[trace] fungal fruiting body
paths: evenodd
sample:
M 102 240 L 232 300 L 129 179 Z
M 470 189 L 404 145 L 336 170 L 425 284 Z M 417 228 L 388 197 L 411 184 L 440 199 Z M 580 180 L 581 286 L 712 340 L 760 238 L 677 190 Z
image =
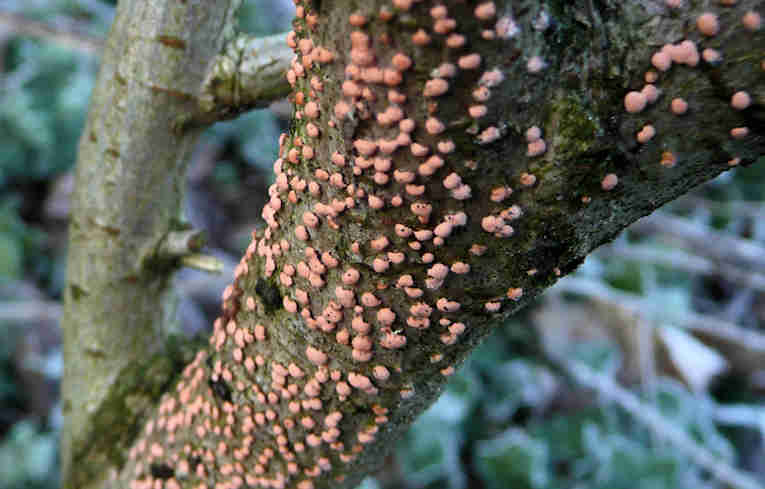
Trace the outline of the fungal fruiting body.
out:
M 738 22 L 731 24 L 732 16 L 723 14 L 726 9 L 704 11 L 691 15 L 696 32 L 690 33 L 687 38 L 675 43 L 669 42 L 653 53 L 647 61 L 650 65 L 643 78 L 646 83 L 641 89 L 628 91 L 623 100 L 625 112 L 644 125 L 634 132 L 636 141 L 644 145 L 654 145 L 653 153 L 660 153 L 659 162 L 663 168 L 675 168 L 681 148 L 666 147 L 659 150 L 665 140 L 675 141 L 671 145 L 678 145 L 682 138 L 678 138 L 671 127 L 664 127 L 654 124 L 650 116 L 662 106 L 651 107 L 662 97 L 661 84 L 664 78 L 672 76 L 672 72 L 698 69 L 703 62 L 719 70 L 731 69 L 726 64 L 726 44 L 712 41 L 727 29 L 735 36 L 743 37 L 749 42 L 755 41 L 752 35 L 761 29 L 761 14 L 750 9 L 741 15 Z M 694 94 L 674 94 L 664 106 L 675 116 L 686 116 L 694 110 L 691 98 Z M 750 92 L 743 87 L 738 87 L 731 93 L 728 108 L 736 112 L 745 112 L 753 104 Z M 746 140 L 750 134 L 748 126 L 730 126 L 726 140 Z M 683 12 L 688 7 L 681 0 L 665 0 L 667 9 Z M 738 3 L 734 1 L 722 1 L 718 3 L 724 7 L 734 7 Z M 701 110 L 725 112 L 723 107 L 716 109 L 704 108 Z M 730 161 L 741 161 L 737 155 L 731 155 Z M 602 188 L 613 187 L 604 181 Z M 722 137 L 719 144 L 723 144 Z

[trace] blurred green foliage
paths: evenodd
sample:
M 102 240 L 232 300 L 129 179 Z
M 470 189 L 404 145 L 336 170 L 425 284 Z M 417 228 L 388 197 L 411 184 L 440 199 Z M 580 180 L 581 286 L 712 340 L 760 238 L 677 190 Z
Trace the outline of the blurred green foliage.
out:
M 510 354 L 496 345 L 505 345 L 507 331 L 521 325 L 509 323 L 479 348 L 458 372 L 445 393 L 414 425 L 399 445 L 396 458 L 400 461 L 401 486 L 423 488 L 553 489 L 576 488 L 599 489 L 636 489 L 719 488 L 720 484 L 709 479 L 704 470 L 693 463 L 676 447 L 660 440 L 657 434 L 636 423 L 629 414 L 612 405 L 584 403 L 561 412 L 556 410 L 545 413 L 564 379 L 553 370 L 533 359 Z M 708 412 L 700 408 L 700 400 L 675 381 L 661 380 L 655 387 L 653 400 L 668 422 L 685 430 L 722 460 L 733 464 L 736 450 L 711 421 Z M 580 350 L 603 352 L 602 344 L 581 344 Z M 609 356 L 618 356 L 618 352 L 610 351 Z
M 0 144 L 4 150 L 0 154 L 0 185 L 7 191 L 13 191 L 12 184 L 26 180 L 47 180 L 71 168 L 75 161 L 77 141 L 85 119 L 85 111 L 92 86 L 95 62 L 58 46 L 38 40 L 19 39 L 6 46 L 5 77 L 0 86 Z
M 13 425 L 0 446 L 0 486 L 4 489 L 44 489 L 58 486 L 57 475 L 54 469 L 57 451 L 57 439 L 51 432 L 43 432 L 31 421 L 21 421 Z
M 237 149 L 236 154 L 242 157 L 246 163 L 265 172 L 271 172 L 271 167 L 277 156 L 278 147 L 275 143 L 278 139 L 281 129 L 273 113 L 267 110 L 256 110 L 243 115 L 235 120 L 222 122 L 215 125 L 208 131 L 206 137 L 220 142 L 233 144 Z M 213 177 L 222 185 L 235 185 L 240 178 L 233 164 L 224 160 L 216 163 Z
M 21 219 L 18 212 L 19 200 L 18 196 L 6 196 L 0 199 L 0 283 L 4 280 L 19 279 L 28 274 L 33 277 L 42 278 L 49 272 L 50 262 L 43 253 L 45 235 L 43 231 L 27 224 Z

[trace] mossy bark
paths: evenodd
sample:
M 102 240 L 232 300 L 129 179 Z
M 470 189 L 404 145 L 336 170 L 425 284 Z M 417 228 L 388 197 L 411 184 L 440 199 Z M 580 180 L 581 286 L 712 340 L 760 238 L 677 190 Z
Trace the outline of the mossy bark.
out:
M 223 310 L 207 349 L 198 352 L 143 427 L 124 465 L 104 487 L 148 487 L 160 481 L 166 487 L 351 487 L 380 463 L 395 438 L 437 397 L 452 371 L 493 328 L 583 261 L 585 255 L 642 216 L 729 168 L 730 161 L 749 165 L 764 153 L 763 125 L 765 33 L 742 28 L 741 16 L 762 6 L 751 0 L 726 8 L 695 1 L 673 11 L 660 1 L 496 1 L 495 13 L 484 20 L 475 16 L 476 3 L 446 2 L 448 14 L 467 43 L 448 49 L 434 24 L 441 14 L 423 1 L 402 12 L 381 1 L 300 2 L 303 13 L 295 22 L 296 42 L 309 40 L 293 68 L 293 96 L 298 110 L 290 133 L 283 141 L 265 229 L 257 231 L 224 297 Z M 379 67 L 390 68 L 393 53 L 404 52 L 414 61 L 395 88 L 408 98 L 397 105 L 416 123 L 410 138 L 442 156 L 443 166 L 430 175 L 420 170 L 423 160 L 404 146 L 382 156 L 397 170 L 413 172 L 424 193 L 365 170 L 355 141 L 384 142 L 398 135 L 375 118 L 387 108 L 388 87 L 369 82 L 370 97 L 345 118 L 336 114 L 351 50 L 350 33 L 365 31 Z M 677 65 L 658 76 L 659 99 L 640 113 L 626 113 L 623 102 L 626 92 L 643 89 L 652 54 L 664 45 L 688 39 L 723 53 L 721 62 Z M 481 54 L 479 68 L 467 63 L 448 83 L 447 93 L 424 98 L 423 88 L 440 64 L 471 53 Z M 429 230 L 462 212 L 466 220 L 443 235 L 443 243 L 397 234 L 395 224 Z M 708 8 L 717 11 L 722 29 L 716 37 L 703 37 L 695 29 L 695 17 Z M 547 148 L 543 154 L 528 156 L 526 130 L 538 125 Z M 467 109 L 479 102 L 473 91 L 482 86 L 491 89 L 485 115 L 473 119 Z M 504 215 L 513 235 L 487 232 L 486 216 Z M 732 110 L 729 97 L 736 91 L 748 91 L 753 102 L 746 110 Z M 333 60 L 306 62 L 305 57 L 319 46 L 334 54 Z M 667 106 L 678 96 L 688 100 L 689 112 L 676 116 Z M 651 141 L 639 145 L 635 135 L 648 123 L 658 132 Z M 470 190 L 455 194 L 445 178 L 455 172 Z M 429 219 L 419 219 L 410 206 L 420 203 L 432 206 Z M 438 134 L 425 129 L 427 117 L 438 118 L 446 127 Z M 362 13 L 368 21 L 360 28 L 349 25 L 349 13 Z M 430 32 L 430 44 L 415 43 L 412 36 L 421 28 Z M 746 138 L 732 138 L 730 129 L 748 127 Z M 324 206 L 349 199 L 333 216 Z M 492 40 L 484 31 L 493 30 L 499 18 L 505 23 Z M 491 198 L 503 186 L 514 191 L 503 199 Z M 382 6 L 394 14 L 388 22 L 377 18 Z M 407 344 L 392 349 L 390 340 L 403 337 Z M 300 191 L 301 181 L 315 184 L 314 191 Z M 344 167 L 332 161 L 335 152 L 345 157 Z M 441 150 L 446 139 L 454 143 L 454 151 Z M 357 280 L 345 274 L 351 267 L 360 273 Z M 670 168 L 666 152 L 677 161 Z

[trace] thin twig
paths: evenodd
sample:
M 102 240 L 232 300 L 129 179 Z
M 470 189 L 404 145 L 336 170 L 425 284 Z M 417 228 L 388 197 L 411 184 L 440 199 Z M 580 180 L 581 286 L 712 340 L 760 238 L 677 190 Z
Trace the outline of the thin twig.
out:
M 181 257 L 181 263 L 183 266 L 211 273 L 220 274 L 224 270 L 224 265 L 222 261 L 216 257 L 202 254 L 192 254 Z
M 741 268 L 765 270 L 765 247 L 754 241 L 733 237 L 728 234 L 719 232 L 697 223 L 662 212 L 654 212 L 653 214 L 638 221 L 631 226 L 630 230 L 642 233 L 660 233 L 680 240 L 698 254 L 725 264 L 731 264 Z
M 719 214 L 726 214 L 756 218 L 761 218 L 765 213 L 765 205 L 759 202 L 753 201 L 716 201 L 690 194 L 680 198 L 670 204 L 672 209 L 685 210 L 694 210 L 702 207 Z
M 715 404 L 711 406 L 711 416 L 716 423 L 731 426 L 740 426 L 757 429 L 761 434 L 765 434 L 765 407 L 742 404 L 722 405 L 724 404 Z
M 198 273 L 191 269 L 179 271 L 176 281 L 176 286 L 180 294 L 183 296 L 191 297 L 194 301 L 206 304 L 219 304 L 220 300 L 220 293 L 226 286 L 230 284 L 236 266 L 238 262 L 234 257 L 219 249 L 209 249 L 206 253 L 216 256 L 220 260 L 223 265 L 223 270 L 219 275 L 211 277 L 208 273 Z
M 604 247 L 597 251 L 598 255 L 611 258 L 612 257 L 673 268 L 687 272 L 702 275 L 719 275 L 736 284 L 765 292 L 765 275 L 753 269 L 741 269 L 736 267 L 722 265 L 706 258 L 688 253 L 681 250 L 670 250 L 641 245 L 626 245 L 619 244 Z
M 53 42 L 59 45 L 90 55 L 98 55 L 102 51 L 103 45 L 103 40 L 97 38 L 91 37 L 73 30 L 67 30 L 41 22 L 28 19 L 23 16 L 13 13 L 0 11 L 0 23 L 6 26 L 18 35 L 34 37 Z
M 61 317 L 62 309 L 61 304 L 56 302 L 39 300 L 28 300 L 22 301 L 0 302 L 0 322 L 33 322 L 43 320 L 51 320 L 56 321 Z
M 670 321 L 673 325 L 693 331 L 706 333 L 743 347 L 750 351 L 765 352 L 765 335 L 756 331 L 743 328 L 735 324 L 706 315 L 702 315 L 689 312 L 670 311 L 665 308 L 659 309 L 649 301 L 643 299 L 639 296 L 622 292 L 603 284 L 587 279 L 575 277 L 568 277 L 557 283 L 553 290 L 586 296 L 594 300 L 618 307 L 635 315 L 652 319 L 659 318 L 663 321 Z

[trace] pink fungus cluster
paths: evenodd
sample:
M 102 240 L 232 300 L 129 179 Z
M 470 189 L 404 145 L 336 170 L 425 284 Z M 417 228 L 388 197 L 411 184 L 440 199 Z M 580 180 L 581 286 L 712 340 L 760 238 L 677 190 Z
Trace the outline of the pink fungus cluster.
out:
M 527 156 L 534 157 L 544 154 L 547 148 L 546 142 L 542 139 L 540 127 L 533 126 L 526 131 L 527 151 Z
M 638 117 L 660 98 L 662 91 L 659 84 L 663 76 L 675 67 L 676 70 L 697 68 L 702 62 L 718 67 L 724 59 L 725 44 L 713 41 L 722 32 L 730 29 L 754 32 L 761 28 L 761 15 L 754 11 L 748 11 L 741 15 L 739 24 L 727 25 L 722 20 L 731 18 L 710 10 L 699 13 L 692 20 L 697 34 L 675 43 L 668 43 L 652 54 L 649 61 L 651 68 L 645 72 L 644 79 L 645 83 L 641 89 L 629 91 L 624 97 L 623 104 L 627 114 Z M 695 107 L 692 93 L 672 95 L 664 107 L 674 116 L 685 116 L 693 111 Z M 640 129 L 635 132 L 635 138 L 639 144 L 647 144 L 660 139 L 662 131 L 671 132 L 673 127 L 661 128 L 653 121 L 646 119 Z M 748 110 L 752 103 L 751 96 L 747 90 L 740 89 L 730 95 L 730 108 L 739 112 Z M 670 149 L 663 151 L 659 162 L 664 168 L 673 168 L 678 160 L 678 153 Z M 746 139 L 749 135 L 749 128 L 743 125 L 730 128 L 729 137 L 733 139 Z M 685 7 L 683 0 L 665 0 L 666 6 L 671 9 L 680 9 Z M 614 187 L 616 180 L 611 181 L 607 176 L 602 183 L 602 188 L 607 191 Z M 719 0 L 719 4 L 725 7 L 734 7 L 738 3 L 734 0 Z M 731 161 L 741 161 L 734 154 Z

